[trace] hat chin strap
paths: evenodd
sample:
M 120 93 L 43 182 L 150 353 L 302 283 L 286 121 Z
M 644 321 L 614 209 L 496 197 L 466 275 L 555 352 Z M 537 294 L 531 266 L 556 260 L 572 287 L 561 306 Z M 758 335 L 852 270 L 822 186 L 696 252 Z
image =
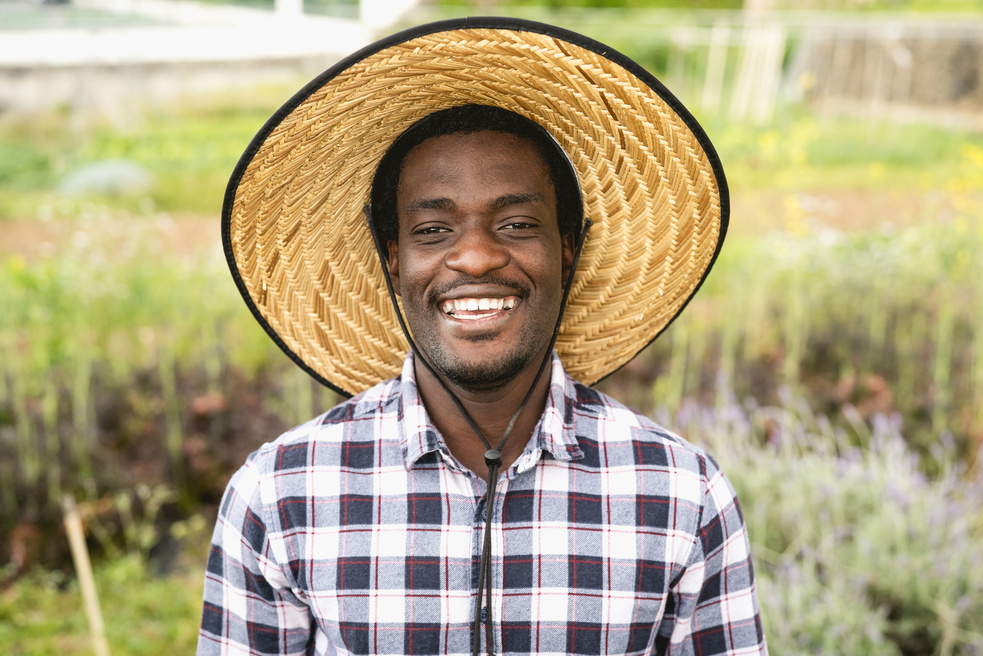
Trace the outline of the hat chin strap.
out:
M 483 434 L 458 397 L 430 363 L 424 352 L 414 341 L 408 329 L 397 301 L 387 262 L 386 249 L 372 219 L 370 205 L 366 204 L 363 208 L 381 264 L 389 295 L 402 331 L 416 357 L 434 377 L 449 396 L 466 422 L 487 448 L 484 457 L 488 472 L 486 483 L 485 508 L 485 524 L 473 623 L 472 656 L 478 656 L 480 648 L 481 601 L 484 592 L 487 618 L 485 619 L 486 649 L 488 656 L 494 656 L 493 621 L 491 615 L 491 520 L 496 494 L 498 476 L 502 463 L 501 453 L 519 417 L 532 395 L 550 359 L 557 339 L 572 283 L 586 237 L 593 222 L 586 218 L 577 240 L 573 261 L 564 288 L 559 312 L 547 350 L 531 385 L 520 404 L 512 416 L 496 449 Z

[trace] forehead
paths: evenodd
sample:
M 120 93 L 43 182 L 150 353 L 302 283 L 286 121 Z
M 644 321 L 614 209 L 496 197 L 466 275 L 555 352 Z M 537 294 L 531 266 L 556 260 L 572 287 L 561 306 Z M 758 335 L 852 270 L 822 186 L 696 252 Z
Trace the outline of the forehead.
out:
M 484 130 L 482 131 L 449 133 L 428 138 L 411 149 L 407 154 L 403 164 L 403 171 L 412 164 L 418 165 L 421 160 L 466 151 L 470 154 L 499 157 L 526 157 L 533 155 L 536 163 L 546 168 L 546 161 L 538 145 L 524 137 L 506 132 Z
M 546 161 L 536 145 L 527 139 L 507 133 L 483 131 L 470 133 L 454 133 L 430 138 L 410 150 L 404 161 L 399 181 L 398 194 L 401 200 L 410 195 L 444 192 L 458 188 L 492 192 L 507 187 L 541 190 L 545 187 L 552 187 L 552 181 Z

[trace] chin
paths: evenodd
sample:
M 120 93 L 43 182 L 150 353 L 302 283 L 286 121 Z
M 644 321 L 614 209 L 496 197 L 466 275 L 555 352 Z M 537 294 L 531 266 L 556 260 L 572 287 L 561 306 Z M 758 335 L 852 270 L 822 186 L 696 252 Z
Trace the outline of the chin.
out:
M 475 390 L 483 390 L 501 387 L 513 380 L 528 366 L 525 361 L 516 360 L 514 361 L 500 362 L 493 365 L 487 364 L 464 364 L 438 369 L 453 383 L 461 388 Z
M 491 357 L 479 360 L 475 359 L 466 359 L 452 356 L 442 349 L 429 353 L 431 365 L 440 372 L 451 382 L 461 388 L 469 390 L 485 390 L 499 388 L 509 383 L 529 368 L 538 368 L 539 362 L 535 353 L 518 352 L 514 349 L 504 357 Z M 477 350 L 481 345 L 475 345 Z M 537 348 L 537 353 L 542 351 Z

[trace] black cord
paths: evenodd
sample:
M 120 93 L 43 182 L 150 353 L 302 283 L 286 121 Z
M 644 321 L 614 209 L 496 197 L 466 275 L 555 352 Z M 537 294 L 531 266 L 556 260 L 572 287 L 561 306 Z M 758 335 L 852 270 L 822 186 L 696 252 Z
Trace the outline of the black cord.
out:
M 548 348 L 530 387 L 508 424 L 497 449 L 493 449 L 491 445 L 461 402 L 431 365 L 411 336 L 397 301 L 387 264 L 388 257 L 371 216 L 371 208 L 367 203 L 363 208 L 384 275 L 388 292 L 401 328 L 414 353 L 450 397 L 465 420 L 486 447 L 485 462 L 488 469 L 485 499 L 485 525 L 481 557 L 479 564 L 478 589 L 476 598 L 473 629 L 472 656 L 478 656 L 480 649 L 481 606 L 483 592 L 485 597 L 486 616 L 485 620 L 486 652 L 489 656 L 494 656 L 493 623 L 491 614 L 492 598 L 491 573 L 491 522 L 496 493 L 498 475 L 502 462 L 501 453 L 522 411 L 531 397 L 551 357 L 558 336 L 573 280 L 588 230 L 593 225 L 591 220 L 586 218 L 575 247 L 574 257 L 562 295 L 559 314 L 553 330 Z
M 498 450 L 486 452 L 485 459 L 489 469 L 485 498 L 486 521 L 483 545 L 479 571 L 478 594 L 476 598 L 475 619 L 472 650 L 472 656 L 479 656 L 478 626 L 483 585 L 487 582 L 488 587 L 485 591 L 486 623 L 486 651 L 489 656 L 493 656 L 493 645 L 491 606 L 491 561 L 490 557 L 491 521 L 497 490 L 497 478 L 498 470 L 502 463 L 500 454 L 522 410 L 531 397 L 547 365 L 551 359 L 553 348 L 558 337 L 564 312 L 572 285 L 573 278 L 588 231 L 593 223 L 586 218 L 576 245 L 573 262 L 564 289 L 559 314 L 552 333 L 549 346 L 532 383 L 518 409 L 513 415 L 500 442 Z

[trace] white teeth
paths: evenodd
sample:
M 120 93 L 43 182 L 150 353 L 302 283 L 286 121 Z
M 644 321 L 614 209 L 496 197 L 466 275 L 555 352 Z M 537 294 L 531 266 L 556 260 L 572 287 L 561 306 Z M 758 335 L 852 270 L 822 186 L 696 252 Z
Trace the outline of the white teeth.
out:
M 475 311 L 513 309 L 516 301 L 514 296 L 506 299 L 500 298 L 477 298 L 455 299 L 444 301 L 441 306 L 442 311 L 446 314 L 453 315 L 458 312 L 467 311 L 471 312 Z M 491 315 L 480 315 L 479 318 Z

